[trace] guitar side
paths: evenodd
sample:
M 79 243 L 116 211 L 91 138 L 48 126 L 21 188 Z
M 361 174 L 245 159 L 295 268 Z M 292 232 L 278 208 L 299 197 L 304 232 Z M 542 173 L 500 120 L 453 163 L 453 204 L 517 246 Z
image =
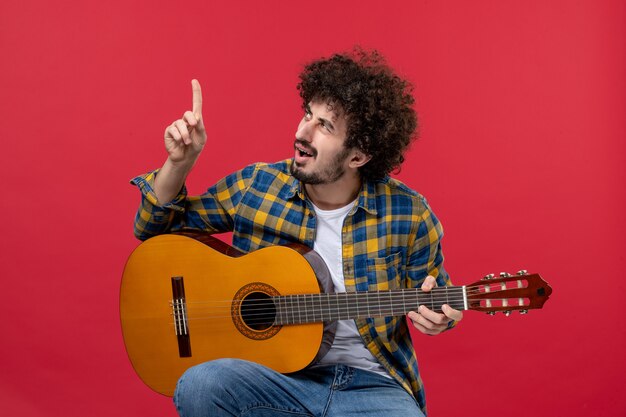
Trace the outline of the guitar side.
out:
M 238 358 L 259 363 L 286 374 L 302 369 L 313 361 L 321 347 L 324 328 L 322 322 L 295 326 L 282 326 L 272 329 L 271 333 L 256 330 L 232 319 L 240 306 L 232 303 L 241 289 L 254 283 L 262 283 L 272 288 L 279 294 L 308 294 L 321 292 L 315 272 L 305 258 L 295 249 L 282 246 L 273 246 L 238 257 L 229 256 L 212 247 L 193 238 L 181 235 L 162 235 L 150 239 L 138 246 L 128 259 L 123 275 L 120 296 L 120 312 L 124 342 L 133 367 L 144 383 L 159 393 L 172 396 L 178 379 L 186 369 L 197 364 L 220 358 Z M 186 321 L 184 325 L 189 338 L 190 356 L 181 356 L 174 320 L 172 277 L 182 277 L 186 302 Z

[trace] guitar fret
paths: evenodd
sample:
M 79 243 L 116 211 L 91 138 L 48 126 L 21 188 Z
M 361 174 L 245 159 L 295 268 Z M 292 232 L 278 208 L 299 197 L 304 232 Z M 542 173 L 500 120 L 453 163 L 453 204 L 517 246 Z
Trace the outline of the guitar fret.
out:
M 416 290 L 410 293 L 410 310 L 417 310 L 420 304 L 420 291 Z
M 309 321 L 307 322 L 316 322 L 316 313 L 315 309 L 314 302 L 316 295 L 312 294 L 310 296 L 309 294 L 308 307 L 308 317 Z
M 317 294 L 317 297 L 315 297 L 316 302 L 314 308 L 315 312 L 315 316 L 314 320 L 317 322 L 322 321 L 324 321 L 322 317 L 322 310 L 320 302 L 321 294 Z
M 364 307 L 366 307 L 366 302 L 364 302 L 364 295 L 362 294 L 357 293 L 355 297 L 356 301 L 356 305 L 355 318 L 363 318 L 366 316 L 363 310 Z
M 326 308 L 328 312 L 328 318 L 326 318 L 330 321 L 334 320 L 331 309 L 330 304 L 330 294 L 326 294 Z
M 318 300 L 318 301 L 319 321 L 321 322 L 325 321 L 324 318 L 322 300 L 323 294 L 319 294 L 317 298 Z
M 387 316 L 388 302 L 386 299 L 387 294 L 384 292 L 380 291 L 379 290 L 378 295 L 380 306 L 380 316 L 383 317 Z
M 354 292 L 349 292 L 351 293 L 346 293 L 346 297 L 348 300 L 348 317 L 353 318 L 358 316 L 359 314 L 359 309 L 358 294 Z
M 280 300 L 281 310 L 281 324 L 287 324 L 287 316 L 288 310 L 287 301 L 287 297 L 285 296 L 281 296 L 281 302 Z
M 305 295 L 303 295 L 303 299 L 304 309 L 303 307 L 304 313 L 304 321 L 302 322 L 306 323 L 308 322 L 309 306 L 308 300 L 309 302 L 309 296 Z
M 296 297 L 297 307 L 298 316 L 298 320 L 297 324 L 302 323 L 301 314 L 300 298 L 300 294 L 299 293 Z
M 383 302 L 383 311 L 382 316 L 384 317 L 389 316 L 393 316 L 393 304 L 392 293 L 390 292 L 382 292 Z
M 339 293 L 335 294 L 335 300 L 336 308 L 335 312 L 337 319 L 341 320 L 341 316 L 339 306 Z

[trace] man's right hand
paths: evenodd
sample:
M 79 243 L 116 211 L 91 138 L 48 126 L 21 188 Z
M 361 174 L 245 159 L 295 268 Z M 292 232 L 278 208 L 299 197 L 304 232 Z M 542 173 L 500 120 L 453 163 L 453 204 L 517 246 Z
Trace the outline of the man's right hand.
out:
M 171 125 L 166 128 L 164 136 L 165 147 L 168 153 L 169 158 L 174 164 L 183 166 L 190 170 L 193 166 L 204 146 L 206 142 L 207 137 L 202 118 L 202 96 L 201 87 L 198 81 L 194 79 L 192 82 L 192 111 L 186 111 L 181 119 L 174 121 Z
M 193 99 L 192 104 L 192 110 L 184 113 L 183 118 L 175 121 L 166 128 L 164 136 L 165 147 L 168 153 L 168 158 L 156 177 L 154 185 L 155 194 L 160 204 L 166 204 L 176 197 L 184 184 L 186 178 L 199 156 L 208 138 L 202 120 L 202 94 L 199 82 L 195 78 L 192 82 Z

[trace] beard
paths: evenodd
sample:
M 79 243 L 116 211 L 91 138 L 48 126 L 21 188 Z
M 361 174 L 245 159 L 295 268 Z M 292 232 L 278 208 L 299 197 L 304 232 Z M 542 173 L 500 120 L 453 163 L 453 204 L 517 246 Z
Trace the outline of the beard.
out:
M 343 168 L 343 164 L 350 150 L 344 147 L 342 151 L 335 155 L 333 159 L 317 170 L 312 172 L 304 172 L 303 168 L 294 161 L 291 167 L 291 174 L 297 179 L 303 183 L 312 185 L 327 184 L 332 183 L 340 179 L 345 173 L 345 169 Z

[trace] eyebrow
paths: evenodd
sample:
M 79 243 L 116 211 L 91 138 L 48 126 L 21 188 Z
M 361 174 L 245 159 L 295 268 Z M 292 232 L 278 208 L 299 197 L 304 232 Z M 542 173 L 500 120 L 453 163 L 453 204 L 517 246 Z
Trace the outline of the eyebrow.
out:
M 322 117 L 318 117 L 318 120 L 322 121 L 325 125 L 327 125 L 330 130 L 333 131 L 335 130 L 334 124 L 331 122 L 334 120 L 336 120 L 336 116 L 335 118 L 331 118 L 331 120 L 326 119 Z
M 326 125 L 328 126 L 330 130 L 335 131 L 335 127 L 334 124 L 337 120 L 338 117 L 334 110 L 330 110 L 331 116 L 330 120 L 326 119 L 326 118 L 317 116 L 319 117 L 316 118 L 321 121 Z M 313 114 L 312 113 L 310 106 L 308 103 L 305 107 L 306 113 L 307 111 L 309 114 Z

